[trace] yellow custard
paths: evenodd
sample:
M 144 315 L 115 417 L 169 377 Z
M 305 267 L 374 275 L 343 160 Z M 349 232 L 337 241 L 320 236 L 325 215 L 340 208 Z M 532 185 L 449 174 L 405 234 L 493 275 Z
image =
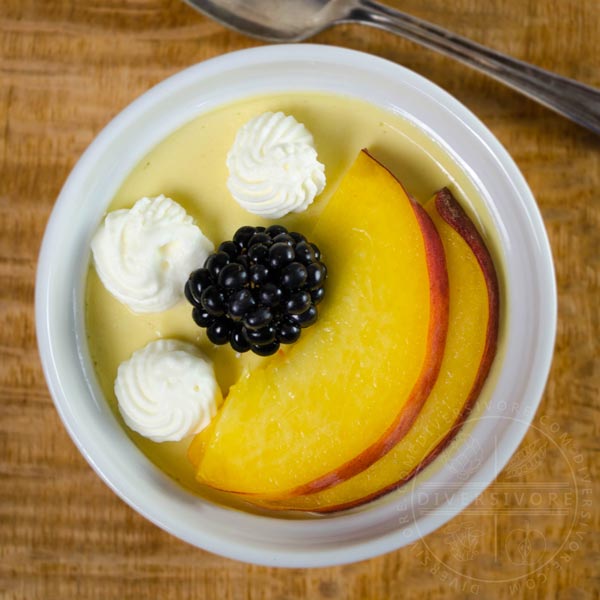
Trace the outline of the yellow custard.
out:
M 289 215 L 277 221 L 291 229 L 309 234 L 318 215 L 361 149 L 366 148 L 396 175 L 410 194 L 421 203 L 425 203 L 439 188 L 448 186 L 476 223 L 484 236 L 493 256 L 498 245 L 490 220 L 474 185 L 459 165 L 427 134 L 400 116 L 353 98 L 309 92 L 299 93 L 294 92 L 246 99 L 199 116 L 169 136 L 146 155 L 128 176 L 113 199 L 107 211 L 131 207 L 140 197 L 164 194 L 183 206 L 215 246 L 227 239 L 242 225 L 267 225 L 273 222 L 252 215 L 238 206 L 227 190 L 226 156 L 240 127 L 252 117 L 267 111 L 289 113 L 306 126 L 313 135 L 319 159 L 325 166 L 328 186 L 305 213 Z M 86 323 L 89 348 L 100 385 L 115 414 L 120 419 L 113 387 L 119 364 L 129 358 L 134 351 L 159 338 L 174 338 L 196 344 L 214 363 L 218 381 L 224 395 L 245 369 L 250 369 L 264 359 L 249 353 L 238 355 L 228 346 L 214 347 L 191 319 L 191 307 L 184 301 L 164 313 L 136 315 L 106 292 L 92 266 L 88 275 L 86 295 Z M 195 481 L 193 470 L 185 455 L 191 439 L 178 442 L 154 443 L 134 433 L 123 425 L 134 443 L 162 470 L 188 488 L 212 496 Z

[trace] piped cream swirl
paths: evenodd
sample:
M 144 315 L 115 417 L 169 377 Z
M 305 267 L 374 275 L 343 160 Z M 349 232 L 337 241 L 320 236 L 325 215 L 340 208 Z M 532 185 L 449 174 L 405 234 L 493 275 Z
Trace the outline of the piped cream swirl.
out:
M 137 313 L 159 312 L 174 306 L 183 296 L 184 284 L 191 271 L 203 263 L 214 247 L 182 207 L 170 198 L 161 195 L 155 198 L 144 197 L 137 201 L 131 209 L 116 210 L 108 214 L 92 240 L 91 246 L 96 270 L 106 289 L 116 298 Z
M 247 211 L 271 219 L 279 218 L 290 212 L 302 212 L 312 203 L 315 197 L 323 191 L 326 181 L 323 164 L 318 161 L 313 137 L 306 127 L 291 116 L 287 116 L 282 112 L 266 112 L 248 121 L 238 132 L 226 160 L 229 171 L 227 186 L 234 199 Z
M 127 425 L 136 432 L 156 442 L 178 441 L 205 428 L 214 416 L 222 398 L 220 389 L 217 384 L 212 366 L 193 345 L 174 340 L 158 340 L 133 353 L 130 359 L 120 364 L 114 387 L 120 412 Z

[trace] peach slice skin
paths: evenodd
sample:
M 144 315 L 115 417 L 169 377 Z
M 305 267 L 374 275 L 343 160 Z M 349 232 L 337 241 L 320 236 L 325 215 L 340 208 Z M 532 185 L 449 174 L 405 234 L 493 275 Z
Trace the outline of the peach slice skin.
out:
M 443 188 L 425 206 L 439 232 L 445 249 L 450 287 L 450 317 L 446 347 L 438 380 L 410 432 L 387 454 L 369 468 L 350 479 L 319 493 L 277 502 L 261 502 L 261 506 L 277 509 L 331 512 L 348 509 L 374 499 L 402 485 L 433 461 L 454 437 L 466 419 L 480 393 L 495 356 L 499 321 L 499 294 L 497 277 L 493 262 L 484 242 L 474 225 L 447 188 Z
M 319 321 L 297 342 L 236 383 L 212 425 L 193 440 L 188 456 L 197 469 L 197 480 L 217 489 L 243 494 L 258 500 L 282 499 L 322 490 L 361 472 L 391 449 L 409 430 L 435 382 L 441 362 L 448 324 L 448 285 L 444 251 L 436 229 L 423 208 L 409 198 L 400 184 L 390 173 L 363 150 L 320 218 L 313 235 L 330 267 L 327 298 L 323 302 Z

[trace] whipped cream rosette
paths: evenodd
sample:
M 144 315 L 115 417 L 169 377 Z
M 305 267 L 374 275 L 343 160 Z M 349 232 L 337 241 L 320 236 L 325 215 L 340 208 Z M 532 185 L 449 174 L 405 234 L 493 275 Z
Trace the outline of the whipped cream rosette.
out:
M 131 429 L 156 442 L 178 441 L 205 428 L 214 416 L 222 398 L 216 381 L 212 364 L 192 345 L 175 340 L 158 340 L 133 353 L 130 359 L 120 364 L 114 387 L 120 412 L 125 422 Z
M 103 284 L 110 293 L 136 313 L 158 312 L 169 309 L 182 299 L 184 283 L 190 271 L 203 262 L 214 247 L 181 206 L 171 199 L 161 195 L 155 198 L 144 197 L 137 201 L 131 209 L 116 210 L 108 214 L 92 240 L 91 246 L 96 270 Z
M 226 161 L 229 172 L 227 186 L 234 199 L 247 211 L 271 219 L 279 218 L 291 212 L 302 212 L 312 203 L 315 197 L 323 191 L 326 181 L 323 164 L 318 161 L 313 137 L 306 127 L 291 116 L 287 116 L 282 112 L 266 112 L 252 119 L 239 129 Z

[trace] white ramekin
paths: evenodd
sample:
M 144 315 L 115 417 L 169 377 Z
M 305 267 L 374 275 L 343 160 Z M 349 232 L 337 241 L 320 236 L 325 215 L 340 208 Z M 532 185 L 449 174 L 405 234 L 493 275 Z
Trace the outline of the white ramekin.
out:
M 36 286 L 36 320 L 39 349 L 47 382 L 61 418 L 79 450 L 104 481 L 133 508 L 160 527 L 191 544 L 228 557 L 259 564 L 295 567 L 325 566 L 361 560 L 399 548 L 438 528 L 465 507 L 491 483 L 520 443 L 538 406 L 550 367 L 556 327 L 556 292 L 551 252 L 540 214 L 527 184 L 509 155 L 488 129 L 458 101 L 427 80 L 398 65 L 366 54 L 330 46 L 290 45 L 240 51 L 203 62 L 162 82 L 127 107 L 101 132 L 80 159 L 65 184 L 49 220 L 40 253 Z M 314 520 L 294 520 L 260 516 L 221 507 L 185 491 L 150 463 L 126 435 L 108 407 L 97 384 L 88 353 L 84 328 L 84 287 L 91 235 L 117 188 L 142 156 L 171 132 L 200 113 L 236 99 L 270 92 L 296 90 L 328 91 L 358 97 L 406 116 L 435 138 L 464 167 L 479 190 L 498 233 L 506 276 L 503 304 L 508 316 L 505 329 L 506 349 L 487 405 L 443 463 L 423 471 L 410 485 L 356 511 Z

